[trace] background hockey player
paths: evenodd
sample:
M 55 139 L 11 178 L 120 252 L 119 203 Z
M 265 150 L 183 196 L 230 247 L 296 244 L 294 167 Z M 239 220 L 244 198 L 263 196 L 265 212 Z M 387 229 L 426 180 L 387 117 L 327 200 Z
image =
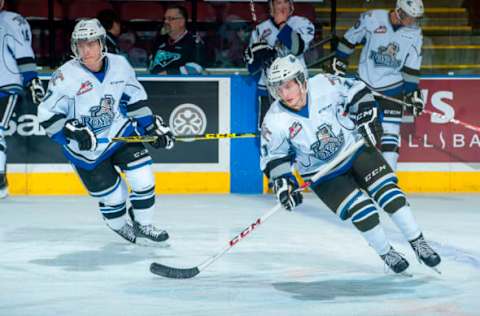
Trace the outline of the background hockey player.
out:
M 34 104 L 39 104 L 44 95 L 44 90 L 37 74 L 35 58 L 31 45 L 32 36 L 30 27 L 27 21 L 20 15 L 16 13 L 3 10 L 4 4 L 4 0 L 0 0 L 0 111 L 0 198 L 5 198 L 8 194 L 8 187 L 6 175 L 6 170 L 7 148 L 4 133 L 8 128 L 10 119 L 16 105 L 20 102 L 20 98 L 24 92 L 25 87 Z
M 418 86 L 422 56 L 422 31 L 416 22 L 423 16 L 424 10 L 422 0 L 397 0 L 396 8 L 390 11 L 382 10 L 374 10 L 363 13 L 354 26 L 345 33 L 344 37 L 340 40 L 335 57 L 332 62 L 332 71 L 338 75 L 345 75 L 348 63 L 348 58 L 354 51 L 355 46 L 361 43 L 365 45 L 362 50 L 358 68 L 359 77 L 372 89 L 388 96 L 403 99 L 412 106 L 411 110 L 415 116 L 420 115 L 424 108 L 424 102 Z M 396 171 L 400 139 L 400 126 L 403 110 L 401 105 L 384 99 L 378 98 L 383 114 L 382 124 L 384 133 L 381 140 L 381 149 L 385 158 L 392 168 Z
M 61 145 L 65 155 L 70 161 L 91 196 L 99 199 L 100 211 L 109 227 L 124 238 L 133 243 L 140 237 L 159 242 L 168 239 L 168 232 L 155 228 L 152 223 L 155 199 L 155 185 L 151 158 L 148 151 L 141 143 L 117 143 L 97 144 L 97 136 L 104 137 L 128 136 L 136 133 L 134 125 L 144 134 L 159 136 L 153 147 L 171 149 L 175 140 L 170 130 L 158 115 L 154 115 L 148 106 L 146 93 L 143 87 L 137 80 L 133 69 L 124 57 L 106 52 L 105 40 L 106 32 L 97 19 L 82 20 L 77 23 L 72 34 L 71 47 L 75 58 L 64 64 L 52 75 L 46 95 L 38 110 L 39 119 L 48 136 Z M 131 190 L 129 194 L 126 184 L 118 172 L 117 167 L 123 170 Z M 130 197 L 129 215 L 133 220 L 133 226 L 126 216 L 128 193 Z
M 258 127 L 260 128 L 263 118 L 271 103 L 265 83 L 265 71 L 271 63 L 278 56 L 284 56 L 288 54 L 292 54 L 296 56 L 304 63 L 303 55 L 308 48 L 314 37 L 315 29 L 313 24 L 306 18 L 292 15 L 294 11 L 294 7 L 293 0 L 269 0 L 270 11 L 271 17 L 256 26 L 251 35 L 249 47 L 245 51 L 245 59 L 249 73 L 258 81 L 257 92 L 259 107 Z
M 380 224 L 375 202 L 388 214 L 412 246 L 419 260 L 432 268 L 440 263 L 440 257 L 426 242 L 413 216 L 405 195 L 397 185 L 397 178 L 375 146 L 377 141 L 375 137 L 378 124 L 374 98 L 364 83 L 335 76 L 319 74 L 307 81 L 307 72 L 301 61 L 290 55 L 275 60 L 269 69 L 267 83 L 269 91 L 276 100 L 271 106 L 265 117 L 262 128 L 261 149 L 261 168 L 273 184 L 273 189 L 279 202 L 289 211 L 302 202 L 302 194 L 296 190 L 299 186 L 292 173 L 292 161 L 304 180 L 315 174 L 322 166 L 354 143 L 363 136 L 368 144 L 334 168 L 331 172 L 312 185 L 311 189 L 329 208 L 343 220 L 349 219 L 378 254 L 395 273 L 403 272 L 409 265 L 406 259 L 390 245 Z M 357 126 L 344 114 L 351 107 L 355 107 Z

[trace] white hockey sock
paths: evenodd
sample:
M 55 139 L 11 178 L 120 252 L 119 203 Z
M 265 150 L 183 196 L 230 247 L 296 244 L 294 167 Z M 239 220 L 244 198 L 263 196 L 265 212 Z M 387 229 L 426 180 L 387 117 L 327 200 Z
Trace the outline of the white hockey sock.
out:
M 411 210 L 409 206 L 405 205 L 397 211 L 389 216 L 402 233 L 408 241 L 412 240 L 418 237 L 421 232 L 419 227 L 414 218 Z
M 149 225 L 153 223 L 153 216 L 154 212 L 153 211 L 153 207 L 145 209 L 133 209 L 134 217 L 135 221 L 142 225 Z
M 383 152 L 382 154 L 385 159 L 392 169 L 395 172 L 397 168 L 397 163 L 399 155 L 398 153 L 394 152 Z
M 126 216 L 124 215 L 119 217 L 111 219 L 105 219 L 106 222 L 109 227 L 114 230 L 118 230 L 124 226 L 126 222 Z
M 368 231 L 364 232 L 362 232 L 363 237 L 366 239 L 369 244 L 380 256 L 386 254 L 389 250 L 391 246 L 387 239 L 384 231 L 382 226 L 379 224 L 373 228 Z

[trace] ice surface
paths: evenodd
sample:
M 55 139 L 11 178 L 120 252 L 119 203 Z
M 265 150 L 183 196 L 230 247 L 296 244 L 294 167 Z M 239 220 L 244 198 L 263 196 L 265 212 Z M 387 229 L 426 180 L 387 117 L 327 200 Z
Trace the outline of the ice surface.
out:
M 442 256 L 442 276 L 419 264 L 408 245 L 386 216 L 381 215 L 388 235 L 395 247 L 405 254 L 411 265 L 412 278 L 400 277 L 385 272 L 382 261 L 348 222 L 340 222 L 314 195 L 307 195 L 305 203 L 293 212 L 280 211 L 229 252 L 192 280 L 172 280 L 152 275 L 147 268 L 154 261 L 177 267 L 193 267 L 220 251 L 230 239 L 276 204 L 270 195 L 163 195 L 157 197 L 155 220 L 158 226 L 166 229 L 172 237 L 166 246 L 160 247 L 146 247 L 129 245 L 106 227 L 99 213 L 96 200 L 86 197 L 12 197 L 0 201 L 0 315 L 86 315 L 90 316 L 131 315 L 357 315 L 479 315 L 480 305 L 480 209 L 480 195 L 413 195 L 410 199 L 414 213 L 427 238 Z

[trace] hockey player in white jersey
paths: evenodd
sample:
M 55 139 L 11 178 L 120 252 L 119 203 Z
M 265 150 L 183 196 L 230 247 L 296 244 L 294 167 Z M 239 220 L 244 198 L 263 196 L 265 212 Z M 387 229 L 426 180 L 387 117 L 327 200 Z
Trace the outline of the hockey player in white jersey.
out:
M 308 48 L 314 37 L 315 29 L 313 24 L 306 18 L 293 15 L 294 9 L 294 5 L 293 0 L 269 0 L 270 11 L 271 17 L 257 25 L 255 29 L 251 34 L 250 43 L 246 50 L 244 55 L 248 70 L 257 82 L 258 110 L 258 127 L 261 128 L 261 122 L 271 102 L 266 88 L 265 79 L 265 71 L 274 59 L 278 56 L 284 56 L 288 54 L 292 54 L 296 56 L 304 63 L 303 55 Z
M 349 57 L 354 51 L 356 45 L 363 43 L 358 69 L 359 77 L 372 89 L 385 95 L 399 99 L 403 99 L 413 107 L 409 110 L 416 116 L 420 115 L 424 108 L 424 101 L 418 87 L 422 55 L 422 32 L 416 21 L 422 17 L 424 10 L 422 0 L 397 0 L 396 8 L 390 11 L 382 10 L 373 10 L 362 14 L 354 26 L 348 30 L 340 41 L 331 68 L 336 75 L 345 75 Z M 400 140 L 400 126 L 403 111 L 402 106 L 394 102 L 378 98 L 383 113 L 382 124 L 384 132 L 381 141 L 381 149 L 385 158 L 393 169 L 396 171 Z
M 97 137 L 129 136 L 137 133 L 158 136 L 157 141 L 151 145 L 157 148 L 172 149 L 175 140 L 170 130 L 158 115 L 153 115 L 148 105 L 146 92 L 141 84 L 137 81 L 134 70 L 123 56 L 107 53 L 105 44 L 106 32 L 97 19 L 80 20 L 76 25 L 72 34 L 71 45 L 74 58 L 63 65 L 52 75 L 46 95 L 39 107 L 38 112 L 39 119 L 48 136 L 61 145 L 64 153 L 71 163 L 91 196 L 98 198 L 100 211 L 108 226 L 125 239 L 133 243 L 138 242 L 138 238 L 145 238 L 158 242 L 168 239 L 168 232 L 153 227 L 153 217 L 155 198 L 155 185 L 151 158 L 148 151 L 141 143 L 116 143 L 98 144 Z M 123 170 L 130 189 L 130 193 L 125 182 L 119 174 L 118 169 Z M 127 210 L 134 224 L 126 217 L 128 195 L 131 207 Z
M 37 73 L 34 53 L 31 46 L 31 41 L 32 37 L 30 27 L 27 21 L 20 15 L 16 13 L 3 10 L 4 4 L 4 0 L 0 0 L 0 111 L 0 198 L 5 198 L 8 194 L 8 185 L 6 175 L 6 169 L 7 147 L 4 133 L 8 128 L 9 122 L 15 107 L 19 103 L 25 87 L 34 104 L 39 104 L 44 95 L 44 90 Z
M 361 148 L 316 182 L 310 186 L 314 193 L 342 220 L 350 219 L 354 225 L 391 270 L 397 273 L 403 272 L 409 265 L 406 259 L 391 246 L 380 223 L 375 203 L 389 215 L 411 245 L 419 261 L 431 267 L 437 266 L 441 261 L 440 257 L 427 243 L 413 216 L 405 195 L 397 185 L 397 178 L 388 164 L 376 148 L 376 129 L 380 126 L 376 113 L 375 101 L 370 91 L 363 82 L 330 75 L 320 74 L 307 80 L 308 74 L 302 63 L 292 55 L 275 59 L 267 73 L 267 83 L 269 91 L 276 100 L 271 106 L 265 117 L 262 127 L 261 148 L 261 167 L 273 185 L 273 190 L 278 200 L 288 211 L 302 202 L 302 193 L 296 190 L 299 186 L 291 171 L 294 164 L 301 175 L 306 181 L 317 172 L 324 164 L 333 159 L 363 136 L 368 145 Z M 350 112 L 350 107 L 356 108 L 356 125 L 345 113 Z

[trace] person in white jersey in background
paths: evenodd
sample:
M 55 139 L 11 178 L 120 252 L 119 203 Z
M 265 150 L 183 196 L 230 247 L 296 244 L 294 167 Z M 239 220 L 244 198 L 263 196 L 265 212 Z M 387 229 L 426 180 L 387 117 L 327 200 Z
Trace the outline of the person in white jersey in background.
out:
M 417 117 L 422 113 L 425 103 L 418 85 L 422 60 L 422 31 L 418 23 L 424 13 L 424 8 L 422 0 L 397 0 L 396 8 L 390 11 L 382 10 L 373 10 L 363 13 L 353 27 L 348 30 L 340 40 L 335 57 L 332 61 L 331 69 L 334 74 L 344 76 L 347 70 L 348 58 L 354 51 L 356 45 L 364 44 L 358 66 L 358 77 L 367 84 L 372 90 L 388 96 L 402 100 L 411 105 L 410 111 Z M 383 155 L 394 171 L 397 169 L 397 163 L 399 155 L 400 135 L 400 125 L 402 120 L 403 110 L 402 105 L 379 97 L 382 120 L 383 133 L 380 146 Z
M 271 17 L 268 19 L 258 24 L 251 34 L 250 43 L 244 54 L 244 58 L 249 72 L 257 82 L 258 122 L 258 128 L 260 129 L 262 120 L 271 103 L 265 83 L 265 71 L 274 59 L 278 56 L 284 56 L 288 54 L 292 54 L 296 56 L 304 63 L 303 53 L 305 53 L 314 37 L 315 29 L 313 24 L 306 18 L 294 15 L 294 5 L 293 0 L 269 0 L 270 11 Z
M 39 104 L 45 93 L 42 85 L 37 73 L 35 57 L 32 47 L 32 36 L 30 27 L 27 21 L 20 15 L 16 13 L 4 10 L 4 0 L 0 0 L 0 112 L 0 198 L 5 198 L 8 194 L 8 184 L 6 174 L 7 146 L 4 133 L 8 128 L 10 119 L 14 111 L 16 105 L 20 103 L 21 97 L 24 93 L 25 88 L 27 92 L 27 99 L 37 105 Z

